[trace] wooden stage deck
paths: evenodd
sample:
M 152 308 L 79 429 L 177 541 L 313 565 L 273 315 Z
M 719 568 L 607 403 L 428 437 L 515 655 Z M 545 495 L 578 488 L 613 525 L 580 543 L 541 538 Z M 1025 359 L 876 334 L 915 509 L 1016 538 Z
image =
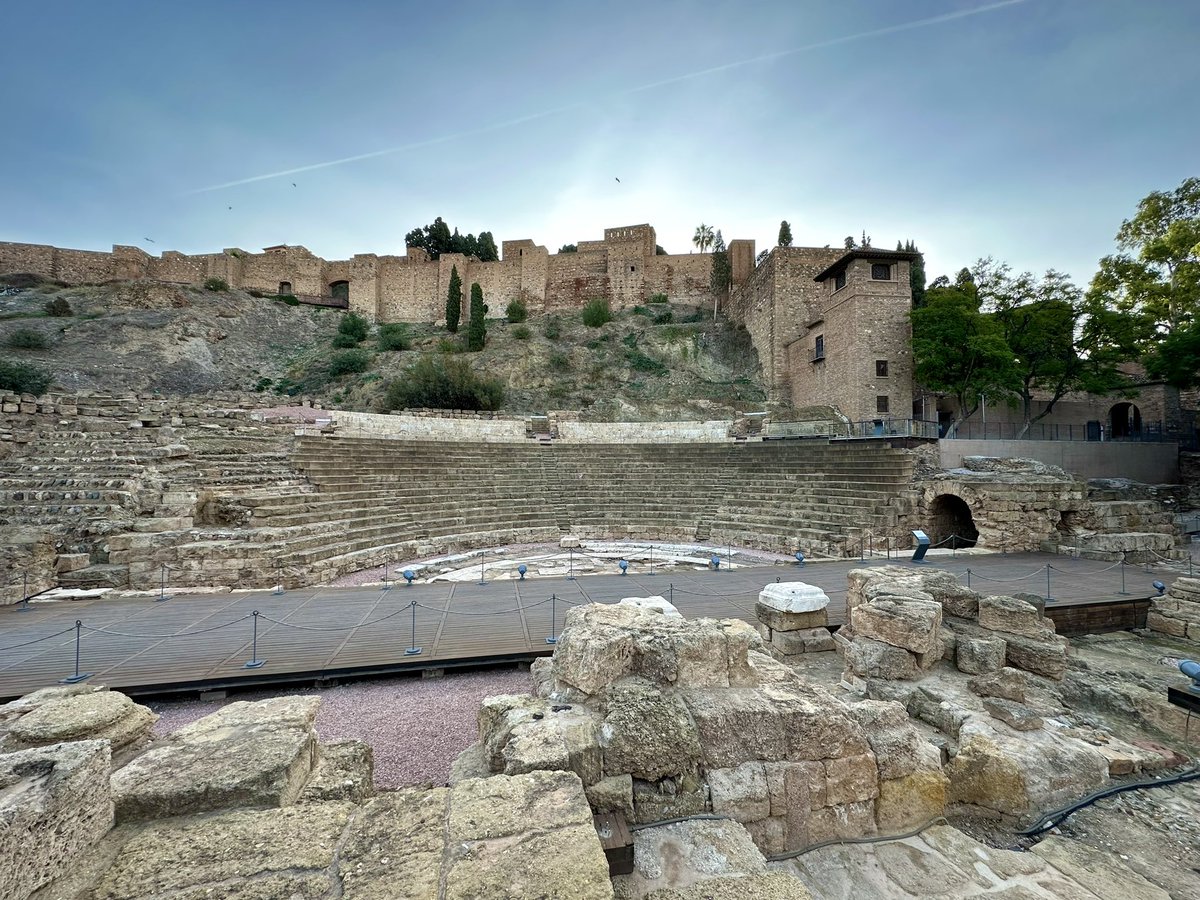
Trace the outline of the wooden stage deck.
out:
M 877 559 L 712 571 L 681 568 L 638 574 L 466 584 L 395 585 L 392 589 L 309 587 L 275 595 L 266 591 L 217 594 L 177 594 L 165 603 L 146 598 L 32 603 L 26 612 L 12 606 L 0 608 L 0 698 L 15 697 L 74 675 L 78 630 L 79 672 L 92 674 L 88 681 L 139 694 L 337 679 L 392 672 L 527 660 L 553 650 L 545 639 L 558 632 L 571 605 L 614 601 L 624 596 L 667 596 L 687 616 L 737 617 L 754 623 L 754 601 L 766 582 L 800 580 L 821 586 L 830 596 L 830 624 L 844 622 L 847 570 L 888 562 Z M 1143 621 L 1155 578 L 1170 583 L 1172 573 L 1129 566 L 1125 568 L 1126 594 L 1121 594 L 1121 572 L 1113 564 L 1033 554 L 939 556 L 930 563 L 966 580 L 969 567 L 972 588 L 988 593 L 1047 593 L 1046 566 L 1051 566 L 1049 615 L 1055 618 L 1062 633 L 1130 627 Z M 253 646 L 254 611 L 258 611 L 256 655 Z M 258 668 L 244 667 L 252 658 L 266 661 Z M 404 652 L 415 643 L 421 653 Z

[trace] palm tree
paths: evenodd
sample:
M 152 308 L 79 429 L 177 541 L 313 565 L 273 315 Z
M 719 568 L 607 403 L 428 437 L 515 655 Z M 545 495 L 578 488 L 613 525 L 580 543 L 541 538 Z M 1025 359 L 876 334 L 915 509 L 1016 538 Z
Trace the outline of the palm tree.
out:
M 693 244 L 703 253 L 713 244 L 714 238 L 714 232 L 712 227 L 702 223 L 697 228 L 693 237 Z

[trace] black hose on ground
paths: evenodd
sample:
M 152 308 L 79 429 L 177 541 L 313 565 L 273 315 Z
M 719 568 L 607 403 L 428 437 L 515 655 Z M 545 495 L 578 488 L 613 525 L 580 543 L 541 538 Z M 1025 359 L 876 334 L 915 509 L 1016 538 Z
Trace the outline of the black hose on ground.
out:
M 1200 777 L 1200 768 L 1196 768 L 1180 774 L 1161 779 L 1156 779 L 1111 786 L 1092 793 L 1076 802 L 1045 815 L 1034 825 L 1027 829 L 1014 832 L 1022 836 L 1033 836 L 1055 827 L 1073 813 L 1103 798 L 1132 790 L 1169 786 L 1194 780 Z

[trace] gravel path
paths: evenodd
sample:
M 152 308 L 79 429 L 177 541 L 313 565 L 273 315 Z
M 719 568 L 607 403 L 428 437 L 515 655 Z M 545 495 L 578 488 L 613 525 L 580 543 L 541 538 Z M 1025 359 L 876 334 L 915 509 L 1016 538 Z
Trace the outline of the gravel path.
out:
M 446 784 L 453 759 L 477 739 L 477 714 L 482 698 L 493 695 L 530 692 L 529 672 L 506 669 L 454 674 L 435 679 L 408 676 L 357 682 L 323 690 L 304 689 L 239 693 L 223 701 L 152 702 L 148 705 L 162 717 L 155 726 L 155 736 L 164 736 L 236 700 L 256 700 L 289 694 L 319 694 L 323 699 L 315 724 L 322 741 L 360 739 L 371 745 L 374 751 L 374 782 L 377 789 L 390 789 L 429 782 Z

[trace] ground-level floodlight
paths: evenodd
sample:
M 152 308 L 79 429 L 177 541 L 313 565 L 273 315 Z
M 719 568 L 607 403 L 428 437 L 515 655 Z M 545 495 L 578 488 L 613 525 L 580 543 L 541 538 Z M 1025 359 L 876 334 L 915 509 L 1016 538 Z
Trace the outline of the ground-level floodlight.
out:
M 407 586 L 411 587 L 416 574 L 410 569 L 405 569 L 402 574 L 405 579 L 407 583 Z
M 1152 582 L 1152 586 L 1157 592 L 1158 596 L 1164 596 L 1166 589 L 1166 585 L 1162 581 L 1156 580 Z
M 625 576 L 628 568 L 628 562 L 624 559 L 620 559 L 618 563 L 618 567 L 620 570 L 620 575 Z
M 517 570 L 519 574 L 519 579 L 523 581 L 525 577 L 528 570 L 526 565 L 523 563 L 518 565 Z
M 794 554 L 796 560 L 799 567 L 804 567 L 806 558 L 802 552 L 798 551 Z
M 720 570 L 721 560 L 719 556 L 713 555 L 710 560 L 711 566 L 714 570 Z

